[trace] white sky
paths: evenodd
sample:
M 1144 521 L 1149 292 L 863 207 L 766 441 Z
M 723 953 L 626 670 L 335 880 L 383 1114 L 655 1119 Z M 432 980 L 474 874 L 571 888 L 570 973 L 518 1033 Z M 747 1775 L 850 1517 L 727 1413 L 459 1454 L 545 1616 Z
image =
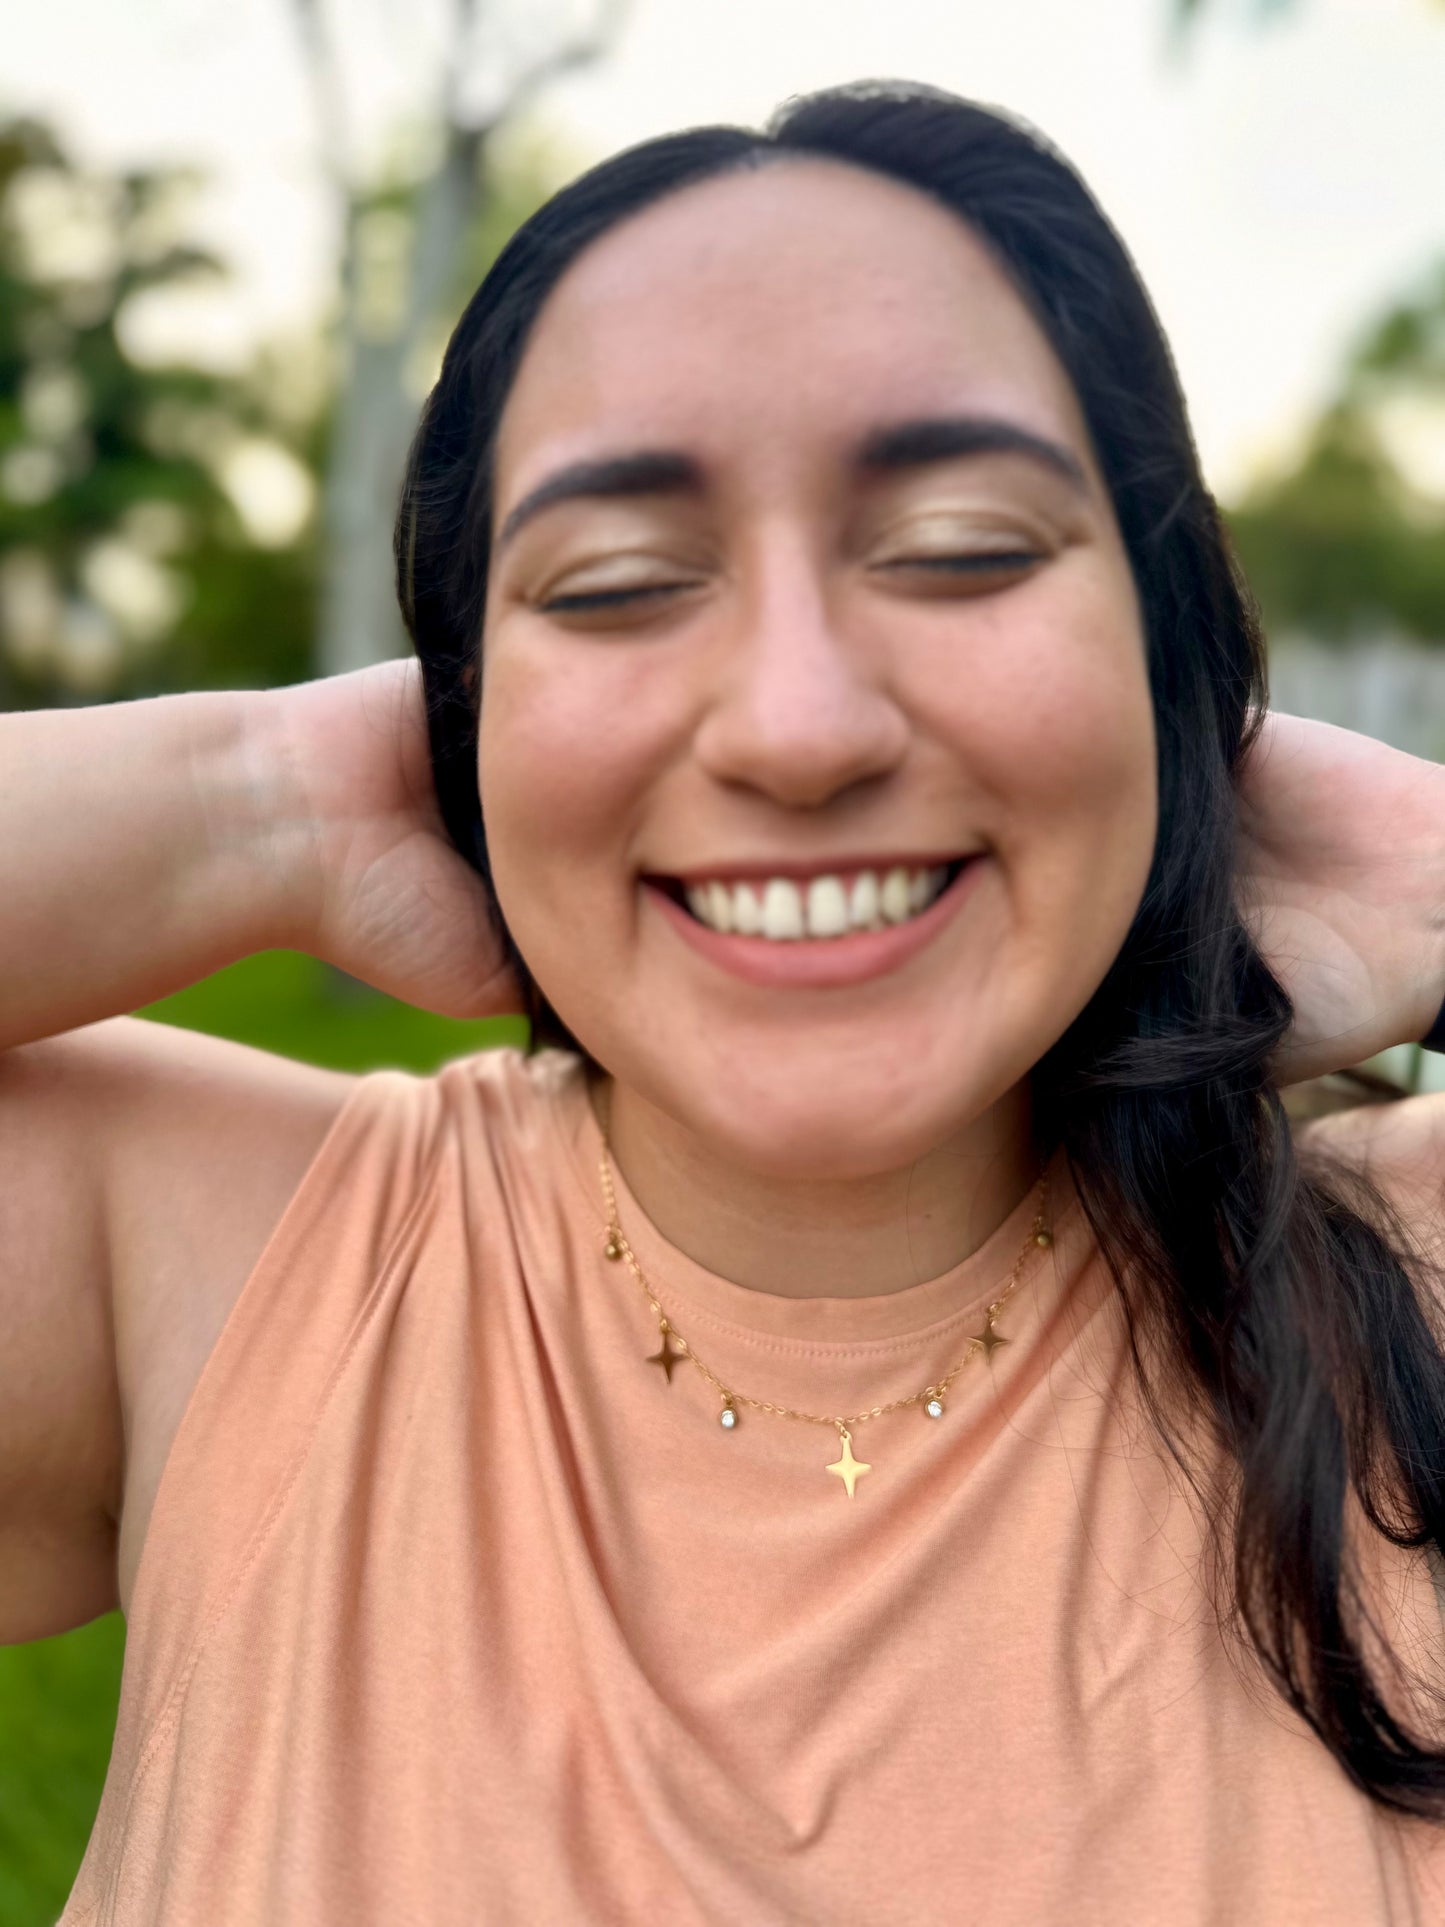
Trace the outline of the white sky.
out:
M 607 62 L 552 89 L 537 116 L 581 163 L 651 133 L 704 120 L 757 121 L 785 96 L 841 80 L 885 74 L 923 79 L 1027 115 L 1077 164 L 1133 251 L 1175 348 L 1209 479 L 1227 497 L 1256 462 L 1282 457 L 1364 317 L 1445 247 L 1445 9 L 1429 0 L 1298 0 L 1287 17 L 1256 23 L 1257 0 L 1218 0 L 1181 61 L 1168 57 L 1165 0 L 638 0 Z M 0 108 L 35 110 L 57 119 L 84 157 L 103 162 L 198 161 L 216 177 L 205 207 L 206 237 L 236 262 L 240 279 L 212 330 L 219 343 L 305 326 L 329 287 L 334 227 L 318 163 L 314 111 L 287 0 L 51 0 L 44 5 L 9 0 L 0 67 Z M 402 106 L 419 99 L 434 49 L 426 0 L 333 0 L 349 61 L 348 93 L 359 146 L 374 149 Z M 538 0 L 502 0 L 530 21 Z

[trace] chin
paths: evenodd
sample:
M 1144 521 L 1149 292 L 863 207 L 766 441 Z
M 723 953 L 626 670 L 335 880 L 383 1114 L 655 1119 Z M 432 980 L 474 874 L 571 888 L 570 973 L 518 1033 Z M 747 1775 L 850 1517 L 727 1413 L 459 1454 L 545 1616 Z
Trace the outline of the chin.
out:
M 790 1063 L 776 1051 L 753 1053 L 750 1074 L 735 1055 L 724 1079 L 715 1060 L 690 1064 L 691 1052 L 618 1066 L 620 1079 L 697 1138 L 757 1175 L 796 1183 L 859 1180 L 907 1166 L 978 1121 L 1012 1096 L 1027 1067 L 1011 1075 L 998 1063 L 991 1076 L 972 1051 L 951 1076 L 939 1056 L 899 1050 L 872 1064 L 823 1063 L 811 1052 Z

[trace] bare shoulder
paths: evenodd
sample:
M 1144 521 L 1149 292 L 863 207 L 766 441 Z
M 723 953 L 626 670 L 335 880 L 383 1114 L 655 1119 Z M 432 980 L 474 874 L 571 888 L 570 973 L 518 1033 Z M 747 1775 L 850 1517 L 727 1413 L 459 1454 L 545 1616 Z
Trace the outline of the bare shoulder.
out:
M 185 1405 L 245 1283 L 357 1079 L 217 1038 L 134 1020 L 123 1020 L 107 1044 L 104 1069 L 92 1073 L 93 1101 L 108 1113 L 108 1190 L 117 1373 L 129 1444 L 119 1545 L 121 1603 L 126 1605 L 161 1473 Z
M 1363 1105 L 1318 1118 L 1297 1129 L 1300 1144 L 1315 1146 L 1359 1169 L 1379 1187 L 1422 1243 L 1433 1251 L 1445 1238 L 1445 1092 L 1416 1095 L 1391 1103 Z
M 0 1638 L 31 1638 L 62 1630 L 126 1600 L 165 1456 L 194 1384 L 246 1279 L 357 1080 L 260 1050 L 154 1022 L 123 1016 L 0 1052 L 0 1231 L 0 1334 Z

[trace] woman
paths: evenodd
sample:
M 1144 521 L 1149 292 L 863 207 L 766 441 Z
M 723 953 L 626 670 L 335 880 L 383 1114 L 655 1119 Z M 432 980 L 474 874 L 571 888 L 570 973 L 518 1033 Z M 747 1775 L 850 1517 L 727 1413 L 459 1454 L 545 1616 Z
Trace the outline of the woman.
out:
M 3 1632 L 33 1638 L 122 1603 L 131 1617 L 123 1707 L 101 1815 L 64 1921 L 1424 1921 L 1445 1913 L 1439 1613 L 1427 1560 L 1445 1530 L 1445 1368 L 1433 1330 L 1441 1103 L 1421 1098 L 1292 1139 L 1277 1088 L 1429 1031 L 1445 990 L 1440 773 L 1348 733 L 1267 715 L 1259 634 L 1197 465 L 1166 346 L 1122 246 L 1065 162 L 1003 116 L 922 88 L 878 84 L 795 101 L 764 134 L 710 128 L 643 145 L 577 180 L 520 230 L 461 319 L 415 444 L 398 527 L 399 583 L 420 660 L 299 688 L 7 719 L 6 1310 Z M 112 1016 L 255 948 L 305 947 L 384 989 L 453 1015 L 527 1002 L 545 1048 L 351 1080 Z

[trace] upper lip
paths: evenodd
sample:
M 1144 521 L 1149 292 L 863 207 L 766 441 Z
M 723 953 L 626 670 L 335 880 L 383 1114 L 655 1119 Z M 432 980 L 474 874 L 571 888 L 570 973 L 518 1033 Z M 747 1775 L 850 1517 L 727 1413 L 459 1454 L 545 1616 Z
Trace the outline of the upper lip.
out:
M 867 870 L 883 872 L 896 868 L 915 870 L 950 866 L 980 852 L 955 848 L 946 852 L 910 850 L 881 853 L 844 853 L 807 859 L 787 858 L 743 860 L 720 859 L 709 864 L 692 865 L 682 869 L 650 869 L 643 874 L 688 885 L 723 879 L 743 881 L 779 878 L 807 881 L 817 877 Z

